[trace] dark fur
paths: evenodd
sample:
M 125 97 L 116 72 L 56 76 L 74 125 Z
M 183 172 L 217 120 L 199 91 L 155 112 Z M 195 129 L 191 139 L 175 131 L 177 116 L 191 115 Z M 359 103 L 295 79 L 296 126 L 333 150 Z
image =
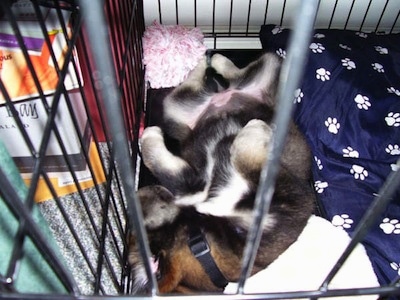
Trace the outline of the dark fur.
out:
M 174 90 L 164 101 L 164 128 L 152 127 L 145 130 L 142 140 L 142 156 L 145 164 L 160 182 L 162 186 L 151 186 L 140 189 L 138 195 L 142 205 L 152 253 L 159 258 L 160 292 L 218 291 L 189 250 L 187 243 L 188 230 L 189 226 L 198 226 L 203 230 L 210 245 L 212 254 L 222 272 L 229 281 L 236 281 L 240 273 L 240 263 L 247 233 L 252 220 L 252 209 L 262 167 L 267 159 L 268 147 L 273 137 L 273 127 L 271 123 L 274 111 L 276 88 L 281 62 L 275 55 L 266 54 L 243 69 L 238 69 L 231 61 L 219 55 L 213 56 L 210 70 L 204 61 L 199 64 L 186 81 Z M 308 182 L 310 174 L 310 153 L 302 136 L 292 122 L 281 159 L 281 164 L 270 210 L 266 218 L 262 240 L 254 266 L 253 273 L 265 268 L 293 243 L 301 232 L 313 210 L 313 194 Z M 164 139 L 167 135 L 179 142 L 179 154 L 171 153 L 165 145 Z M 141 266 L 135 243 L 131 242 L 130 260 L 136 267 Z

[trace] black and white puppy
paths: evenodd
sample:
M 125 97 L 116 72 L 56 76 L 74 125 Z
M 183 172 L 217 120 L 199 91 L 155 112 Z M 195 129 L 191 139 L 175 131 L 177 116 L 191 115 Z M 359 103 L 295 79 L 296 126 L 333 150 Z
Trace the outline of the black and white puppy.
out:
M 240 273 L 240 261 L 246 235 L 252 222 L 252 210 L 261 170 L 267 158 L 267 147 L 274 137 L 274 126 L 271 122 L 274 114 L 275 99 L 281 62 L 276 55 L 267 53 L 240 70 L 227 58 L 219 54 L 214 54 L 208 64 L 206 58 L 193 70 L 187 79 L 167 96 L 163 103 L 164 118 L 162 127 L 154 126 L 145 129 L 141 139 L 141 151 L 144 164 L 158 180 L 162 186 L 152 186 L 141 189 L 138 194 L 141 202 L 153 254 L 158 258 L 159 282 L 160 292 L 178 291 L 185 292 L 197 290 L 216 291 L 220 290 L 201 268 L 195 269 L 196 262 L 187 245 L 188 234 L 194 224 L 199 227 L 210 244 L 211 252 L 220 270 L 229 281 L 236 281 Z M 263 236 L 253 272 L 263 269 L 283 252 L 300 234 L 313 210 L 313 194 L 308 182 L 310 178 L 310 152 L 302 135 L 292 122 L 281 158 L 281 168 L 277 179 L 270 211 L 266 217 Z M 178 151 L 172 151 L 166 146 L 165 138 L 172 138 L 178 142 Z M 134 244 L 131 249 L 130 260 L 138 268 L 139 258 Z M 194 271 L 188 275 L 181 263 L 187 260 L 187 268 Z

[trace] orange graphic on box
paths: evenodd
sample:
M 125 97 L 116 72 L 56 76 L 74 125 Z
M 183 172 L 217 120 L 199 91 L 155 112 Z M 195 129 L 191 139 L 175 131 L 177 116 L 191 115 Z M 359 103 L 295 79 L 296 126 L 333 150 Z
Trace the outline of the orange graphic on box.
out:
M 24 38 L 24 42 L 28 51 L 30 61 L 38 80 L 38 84 L 36 84 L 32 73 L 29 68 L 23 52 L 18 45 L 14 35 L 0 34 L 0 56 L 1 60 L 0 69 L 0 77 L 2 82 L 5 87 L 9 97 L 14 101 L 21 100 L 39 95 L 39 90 L 37 85 L 39 85 L 45 95 L 54 92 L 59 82 L 59 76 L 53 62 L 50 51 L 53 51 L 59 69 L 61 69 L 65 60 L 65 54 L 67 49 L 65 37 L 62 32 L 54 31 L 49 33 L 50 42 L 52 46 L 50 50 L 44 39 L 36 38 Z M 70 64 L 68 74 L 64 82 L 66 89 L 71 89 L 77 87 L 77 78 L 72 64 Z M 6 95 L 0 94 L 0 104 L 5 102 Z

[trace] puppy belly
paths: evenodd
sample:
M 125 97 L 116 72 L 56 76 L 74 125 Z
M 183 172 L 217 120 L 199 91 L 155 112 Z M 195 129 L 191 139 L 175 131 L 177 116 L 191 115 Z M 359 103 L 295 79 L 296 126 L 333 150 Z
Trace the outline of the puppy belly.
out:
M 236 92 L 235 90 L 228 90 L 223 92 L 217 93 L 212 96 L 204 103 L 196 107 L 193 107 L 192 111 L 187 110 L 181 117 L 186 120 L 186 124 L 192 129 L 195 127 L 199 119 L 203 117 L 215 114 L 225 110 L 227 105 L 231 101 L 232 94 Z
M 232 94 L 236 92 L 236 90 L 227 90 L 216 94 L 212 96 L 210 103 L 210 105 L 212 105 L 216 107 L 220 107 L 224 106 L 228 103 L 232 96 Z

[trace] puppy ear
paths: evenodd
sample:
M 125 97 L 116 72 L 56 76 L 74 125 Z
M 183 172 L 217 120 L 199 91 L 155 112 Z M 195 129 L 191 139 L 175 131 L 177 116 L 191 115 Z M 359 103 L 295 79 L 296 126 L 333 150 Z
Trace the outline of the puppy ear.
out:
M 164 225 L 172 223 L 176 218 L 180 212 L 180 208 L 174 203 L 174 195 L 167 189 L 159 185 L 153 185 L 151 186 L 147 186 L 139 189 L 137 193 L 139 199 L 142 207 L 143 215 L 144 219 L 144 223 L 147 229 L 151 230 L 155 230 Z

